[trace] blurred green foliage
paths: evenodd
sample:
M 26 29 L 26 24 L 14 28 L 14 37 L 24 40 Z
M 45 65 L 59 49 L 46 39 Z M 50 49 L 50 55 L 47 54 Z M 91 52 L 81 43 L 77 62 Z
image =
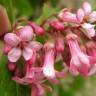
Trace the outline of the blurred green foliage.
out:
M 8 13 L 9 18 L 11 22 L 11 24 L 14 24 L 19 18 L 26 17 L 27 19 L 36 21 L 39 24 L 43 24 L 41 23 L 51 15 L 57 13 L 61 8 L 65 6 L 72 7 L 78 7 L 81 3 L 83 0 L 79 1 L 81 0 L 0 0 L 0 4 L 4 6 L 6 9 Z M 60 84 L 58 85 L 52 85 L 53 87 L 53 91 L 52 93 L 48 93 L 47 92 L 48 96 L 96 96 L 96 86 L 95 88 L 96 82 L 96 76 L 88 78 L 80 77 L 82 76 L 75 77 L 71 76 L 67 76 L 62 80 L 60 80 Z M 26 86 L 22 86 L 18 84 L 11 80 L 11 75 L 13 75 L 9 73 L 7 69 L 7 58 L 3 55 L 1 55 L 2 50 L 1 41 L 0 43 L 0 77 L 0 96 L 30 96 L 30 88 Z M 96 8 L 96 4 L 95 6 L 96 0 L 88 0 L 93 4 L 95 10 Z M 43 39 L 41 37 L 37 37 L 38 41 L 43 42 Z M 60 70 L 58 68 L 56 69 Z M 58 67 L 58 65 L 56 66 Z M 77 3 L 78 1 L 78 4 Z

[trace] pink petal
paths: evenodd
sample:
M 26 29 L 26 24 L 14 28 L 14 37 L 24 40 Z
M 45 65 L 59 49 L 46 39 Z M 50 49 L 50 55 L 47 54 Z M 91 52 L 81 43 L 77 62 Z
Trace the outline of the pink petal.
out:
M 76 16 L 76 14 L 74 14 L 69 11 L 64 9 L 64 10 L 61 11 L 59 15 L 59 17 L 62 21 L 67 22 L 78 23 Z
M 49 50 L 49 51 L 45 53 L 44 63 L 43 68 L 43 74 L 48 78 L 54 78 L 55 76 L 54 62 L 54 50 Z M 50 62 L 49 63 L 49 61 L 50 61 Z
M 96 20 L 96 11 L 93 11 L 89 16 L 89 21 L 91 22 L 95 22 Z
M 42 86 L 39 84 L 37 84 L 38 91 L 38 95 L 40 96 L 44 96 L 45 92 L 43 86 Z
M 79 73 L 76 66 L 74 65 L 72 59 L 70 63 L 70 68 L 69 69 L 70 73 L 76 76 L 79 74 Z
M 20 39 L 16 34 L 12 33 L 9 33 L 4 36 L 4 41 L 11 46 L 17 46 L 20 41 Z
M 86 76 L 88 74 L 90 66 L 90 61 L 87 55 L 84 53 L 83 52 L 80 48 L 78 42 L 77 43 L 76 39 L 73 38 L 72 40 L 72 35 L 69 40 L 67 42 L 69 46 L 71 54 L 72 58 L 71 56 L 70 67 L 74 74 L 76 72 L 77 75 L 78 71 L 81 75 Z M 72 68 L 73 68 L 73 69 L 72 70 Z
M 32 96 L 38 96 L 38 90 L 35 84 L 32 84 L 31 95 Z
M 8 70 L 12 72 L 14 72 L 16 67 L 16 64 L 11 62 L 9 62 L 8 65 Z
M 64 24 L 62 22 L 55 20 L 51 21 L 49 21 L 50 27 L 51 25 L 54 29 L 59 30 L 64 30 Z
M 28 65 L 27 64 L 27 68 L 25 77 L 23 78 L 26 82 L 30 82 L 33 83 L 31 82 L 37 83 L 38 82 L 42 82 L 42 81 L 44 78 L 44 76 L 42 72 L 42 68 L 40 67 L 35 67 Z M 30 67 L 31 67 L 31 68 L 30 69 Z
M 11 62 L 15 62 L 20 58 L 21 54 L 21 50 L 18 48 L 13 48 L 8 54 L 8 60 Z
M 28 64 L 27 63 L 26 69 L 26 73 L 25 78 L 33 78 L 34 76 L 34 71 L 31 70 L 31 66 Z
M 30 71 L 34 72 L 34 78 L 32 78 L 32 82 L 39 83 L 44 81 L 44 76 L 42 72 L 42 68 L 41 67 L 37 68 L 39 67 L 35 67 L 30 69 L 32 70 Z
M 31 59 L 33 54 L 33 50 L 31 48 L 27 47 L 25 47 L 22 54 L 23 54 L 24 59 L 27 61 Z
M 58 71 L 54 72 L 56 73 L 56 77 L 63 78 L 65 77 L 65 73 L 64 70 L 60 72 Z
M 20 84 L 24 85 L 28 85 L 29 83 L 23 80 L 24 79 L 16 76 L 11 79 L 13 80 Z
M 81 22 L 83 21 L 84 15 L 85 15 L 83 10 L 82 9 L 78 9 L 77 14 L 76 13 L 78 21 Z
M 20 34 L 19 32 L 20 36 L 20 39 L 21 37 L 23 41 L 30 41 L 32 39 L 33 35 L 33 29 L 29 26 L 25 26 L 19 30 Z
M 5 43 L 4 49 L 4 53 L 7 54 L 8 54 L 8 53 L 12 48 L 10 45 L 6 44 Z
M 53 67 L 49 68 L 50 67 L 44 67 L 43 70 L 43 72 L 45 76 L 50 78 L 54 78 L 55 74 L 54 69 Z
M 43 35 L 44 33 L 44 29 L 40 26 L 32 22 L 29 22 L 29 24 L 34 30 L 38 35 Z
M 60 81 L 56 78 L 49 78 L 47 79 L 51 82 L 50 83 L 54 84 L 58 84 L 59 82 Z
M 36 53 L 37 52 L 34 52 L 30 60 L 29 59 L 26 63 L 32 66 L 34 66 L 36 62 L 36 58 L 37 60 L 36 56 L 37 58 Z
M 83 5 L 83 9 L 86 15 L 88 15 L 91 11 L 92 10 L 91 6 L 89 2 L 84 2 Z
M 86 30 L 84 31 L 83 31 L 86 36 L 90 38 L 95 36 L 95 32 L 94 25 L 88 23 L 84 23 L 83 25 L 82 23 L 82 27 Z
M 89 56 L 89 57 L 91 64 L 95 64 L 96 62 L 96 46 L 95 42 L 91 41 L 87 43 L 86 46 L 86 51 Z
M 96 64 L 94 65 L 93 65 L 88 74 L 88 76 L 92 76 L 92 75 L 96 74 Z
M 43 47 L 42 44 L 36 41 L 33 41 L 29 43 L 28 47 L 32 48 L 33 50 L 38 51 Z
M 62 37 L 58 37 L 56 40 L 56 44 L 55 44 L 57 52 L 61 52 L 60 53 L 64 52 L 64 39 Z

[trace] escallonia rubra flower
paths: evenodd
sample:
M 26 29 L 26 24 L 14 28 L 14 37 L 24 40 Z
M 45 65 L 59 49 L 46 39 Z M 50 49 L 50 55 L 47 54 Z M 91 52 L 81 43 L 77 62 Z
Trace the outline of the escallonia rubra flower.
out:
M 48 81 L 53 84 L 58 84 L 59 82 L 59 78 L 64 78 L 69 71 L 72 75 L 79 75 L 79 74 L 85 77 L 91 76 L 96 74 L 96 43 L 95 39 L 93 42 L 93 37 L 95 37 L 96 12 L 92 10 L 90 3 L 86 2 L 84 2 L 82 7 L 78 9 L 79 10 L 73 12 L 70 10 L 66 8 L 60 11 L 57 16 L 47 20 L 40 26 L 31 21 L 27 21 L 27 25 L 23 26 L 18 26 L 10 33 L 5 34 L 4 39 L 5 44 L 4 49 L 4 53 L 7 55 L 8 59 L 8 70 L 13 73 L 13 75 L 12 80 L 13 80 L 18 83 L 23 85 L 27 85 L 31 86 L 31 96 L 45 96 L 45 91 L 46 87 L 50 92 L 50 87 L 46 85 L 46 81 Z M 23 64 L 24 62 L 24 67 L 20 69 L 19 66 L 17 66 L 20 60 L 22 61 L 22 56 L 24 61 L 19 63 Z M 59 64 L 58 66 L 62 66 L 61 70 L 57 70 L 56 66 L 55 65 L 59 62 L 57 61 L 61 61 L 61 65 Z M 38 36 L 43 37 L 44 42 L 40 43 L 37 39 Z M 47 27 L 47 28 L 44 27 L 48 26 Z
M 95 25 L 91 23 L 96 21 L 96 11 L 91 12 L 92 10 L 91 6 L 88 2 L 84 2 L 82 8 L 78 9 L 76 13 L 72 13 L 71 11 L 67 9 L 63 9 L 59 14 L 58 17 L 64 22 L 71 23 L 75 23 L 77 27 L 78 26 L 82 28 L 80 29 L 84 30 L 82 32 L 89 38 L 96 36 L 95 35 Z
M 70 66 L 70 70 L 74 75 L 78 75 L 78 73 L 82 74 L 83 75 L 87 75 L 90 67 L 90 63 L 89 59 L 87 55 L 81 51 L 80 47 L 77 40 L 75 39 L 79 38 L 77 36 L 73 34 L 69 34 L 68 36 L 67 34 L 66 40 L 69 46 L 71 55 Z
M 8 56 L 8 60 L 11 62 L 17 62 L 22 55 L 26 61 L 30 60 L 32 56 L 34 49 L 36 51 L 42 48 L 42 44 L 34 40 L 32 40 L 34 35 L 33 30 L 30 26 L 23 26 L 16 29 L 18 30 L 13 33 L 7 33 L 4 38 L 5 44 L 6 44 L 4 50 L 6 54 L 7 52 Z

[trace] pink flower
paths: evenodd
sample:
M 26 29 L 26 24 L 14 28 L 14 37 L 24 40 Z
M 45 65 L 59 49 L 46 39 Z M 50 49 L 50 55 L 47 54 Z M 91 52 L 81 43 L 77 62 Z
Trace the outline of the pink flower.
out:
M 7 53 L 13 48 L 9 45 L 5 44 L 4 49 L 5 50 L 3 50 L 5 54 L 9 54 Z
M 96 35 L 95 30 L 94 26 L 95 27 L 96 26 L 89 23 L 85 23 L 80 26 L 83 26 L 81 27 L 85 29 L 83 31 L 85 35 L 89 38 L 94 37 Z
M 56 39 L 55 48 L 56 46 L 56 51 L 60 53 L 64 52 L 64 41 L 63 37 L 57 37 Z
M 51 26 L 55 29 L 60 31 L 64 30 L 64 24 L 57 20 L 52 20 L 54 21 L 49 21 L 50 26 Z
M 87 53 L 89 56 L 91 63 L 91 67 L 89 71 L 88 76 L 90 76 L 96 74 L 96 46 L 94 42 L 91 41 L 86 44 L 86 49 Z
M 67 22 L 78 23 L 78 21 L 76 15 L 77 14 L 71 13 L 68 9 L 65 9 L 61 10 L 61 11 L 58 16 L 62 21 Z
M 9 62 L 8 65 L 8 70 L 12 72 L 15 71 L 16 65 L 15 63 Z
M 86 36 L 90 38 L 95 36 L 95 31 L 94 27 L 96 27 L 92 24 L 89 24 L 96 21 L 96 12 L 95 11 L 91 12 L 92 10 L 91 6 L 88 2 L 84 2 L 83 4 L 83 8 L 82 9 L 78 9 L 77 11 L 77 15 L 76 16 L 78 20 L 81 24 L 81 27 L 86 31 L 83 31 Z M 83 23 L 83 24 L 82 25 L 82 23 Z
M 44 96 L 45 92 L 43 84 L 32 84 L 32 87 L 31 96 Z
M 81 26 L 81 28 L 82 28 L 84 33 L 87 37 L 91 39 L 91 37 L 94 37 L 95 35 L 95 28 L 93 27 L 96 27 L 92 24 L 91 23 L 96 21 L 96 12 L 95 11 L 91 12 L 92 11 L 91 6 L 88 2 L 84 2 L 83 5 L 83 7 L 79 9 L 78 8 L 76 15 L 75 13 L 71 13 L 68 9 L 64 9 L 60 12 L 59 17 L 63 22 L 74 23 L 78 24 L 77 25 L 77 26 Z
M 33 54 L 33 50 L 37 50 L 36 51 L 40 49 L 42 46 L 39 42 L 33 41 L 32 42 L 33 34 L 33 29 L 29 26 L 23 26 L 25 27 L 21 27 L 19 28 L 17 33 L 16 34 L 14 33 L 10 33 L 6 34 L 4 38 L 6 45 L 6 47 L 7 45 L 9 49 L 9 46 L 12 47 L 9 51 L 8 49 L 8 60 L 11 62 L 16 62 L 21 56 L 22 55 L 26 61 L 30 60 Z
M 96 20 L 96 11 L 93 11 L 92 13 L 92 9 L 90 3 L 86 2 L 83 3 L 83 8 L 85 15 L 88 19 L 88 21 L 93 22 L 95 22 Z
M 38 25 L 32 22 L 29 22 L 29 24 L 34 30 L 38 35 L 43 35 L 44 33 L 44 29 Z
M 50 78 L 54 78 L 55 76 L 55 71 L 54 67 L 55 59 L 55 53 L 54 44 L 50 43 L 48 43 L 44 46 L 46 46 L 45 49 L 44 63 L 43 66 L 43 72 L 45 76 L 46 77 Z M 50 62 L 49 63 L 49 61 L 50 61 Z
M 55 62 L 56 58 L 55 60 L 56 52 L 54 43 L 49 42 L 45 44 L 45 51 L 44 60 L 42 68 L 44 76 L 50 81 L 54 83 L 58 83 L 59 82 L 57 78 L 58 77 L 65 77 L 65 72 L 63 71 L 60 72 L 55 70 L 54 66 Z
M 33 96 L 43 96 L 45 92 L 43 85 L 44 80 L 45 82 L 44 76 L 41 69 L 40 71 L 39 68 L 28 68 L 27 69 L 28 72 L 29 70 L 30 69 L 30 73 L 28 75 L 28 73 L 23 77 L 21 78 L 17 76 L 14 76 L 12 79 L 18 83 L 20 84 L 27 85 L 31 85 L 32 89 L 31 94 Z
M 82 52 L 76 39 L 78 37 L 74 34 L 69 34 L 71 35 L 67 35 L 66 40 L 67 38 L 67 42 L 69 46 L 71 54 L 70 68 L 70 71 L 75 75 L 77 75 L 79 73 L 82 75 L 86 76 L 88 74 L 90 66 L 90 62 L 88 56 L 84 53 Z
M 92 56 L 96 58 L 96 46 L 95 42 L 91 41 L 90 41 L 86 43 L 86 47 L 87 53 L 90 55 L 88 56 Z
M 78 9 L 77 14 L 77 18 L 81 23 L 83 19 L 84 20 L 87 21 L 92 22 L 96 21 L 96 11 L 91 12 L 93 11 L 92 10 L 90 3 L 86 2 L 84 2 L 83 5 L 82 9 Z
M 30 73 L 26 73 L 26 75 L 25 76 L 21 78 L 22 77 L 15 76 L 12 78 L 13 80 L 20 84 L 27 85 L 34 83 L 34 84 L 43 83 L 44 79 L 44 75 L 42 74 L 42 70 L 39 68 L 29 68 L 29 66 L 27 66 L 27 70 L 26 71 Z
M 81 23 L 82 22 L 83 22 L 85 14 L 83 10 L 84 9 L 78 9 L 77 12 L 76 16 L 78 21 Z

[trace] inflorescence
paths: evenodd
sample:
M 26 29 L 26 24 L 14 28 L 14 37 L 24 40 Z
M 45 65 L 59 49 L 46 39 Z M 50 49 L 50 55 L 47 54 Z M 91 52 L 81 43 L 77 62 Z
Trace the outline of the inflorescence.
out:
M 93 75 L 96 73 L 96 43 L 94 39 L 96 35 L 95 29 L 96 17 L 96 11 L 92 11 L 91 6 L 88 2 L 84 2 L 82 7 L 75 12 L 71 12 L 73 11 L 66 8 L 65 8 L 59 12 L 58 16 L 53 18 L 48 18 L 44 24 L 43 27 L 38 25 L 30 21 L 24 21 L 28 24 L 24 25 L 18 25 L 14 28 L 12 32 L 6 34 L 4 37 L 5 44 L 4 51 L 8 58 L 8 69 L 13 75 L 12 79 L 18 83 L 21 84 L 25 85 L 29 85 L 32 87 L 32 91 L 31 95 L 34 96 L 44 96 L 45 92 L 44 89 L 49 89 L 47 90 L 51 91 L 51 88 L 47 85 L 45 84 L 46 80 L 54 84 L 59 83 L 59 78 L 64 78 L 68 72 L 75 76 L 79 75 L 79 74 L 85 77 Z M 62 70 L 60 71 L 55 69 L 55 65 L 58 61 L 62 61 Z M 44 38 L 44 42 L 40 42 L 36 40 L 39 35 Z M 24 65 L 21 68 L 20 65 Z M 44 27 L 46 27 L 48 28 L 44 28 Z M 67 69 L 67 71 L 64 70 Z

